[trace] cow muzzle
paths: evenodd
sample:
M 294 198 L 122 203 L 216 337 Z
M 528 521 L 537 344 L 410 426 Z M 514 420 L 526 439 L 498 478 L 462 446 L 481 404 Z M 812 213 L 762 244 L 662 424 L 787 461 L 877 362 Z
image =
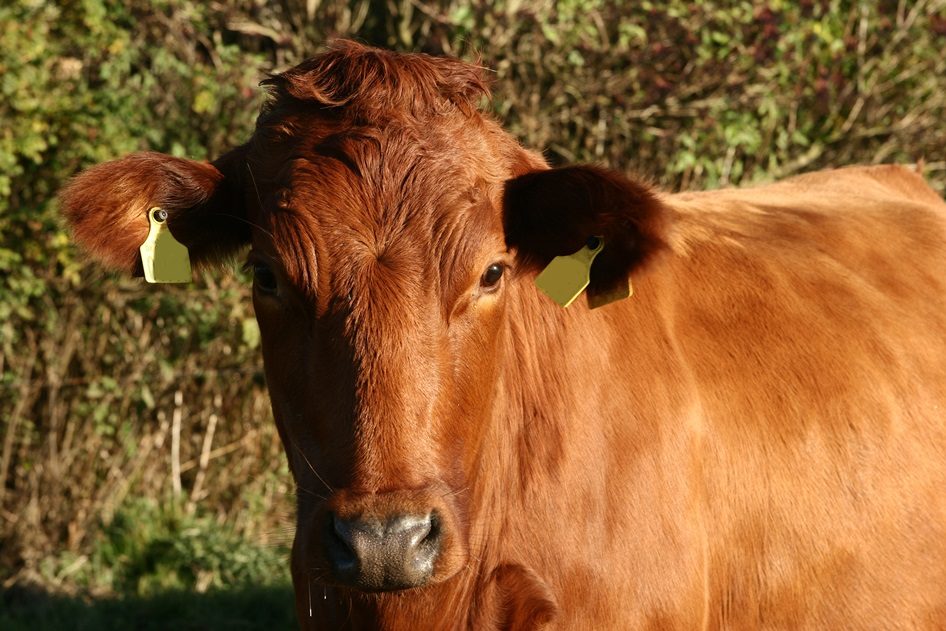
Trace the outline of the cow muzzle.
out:
M 344 585 L 366 591 L 390 591 L 422 586 L 430 580 L 441 549 L 442 539 L 441 521 L 436 511 L 423 515 L 396 515 L 386 519 L 372 518 L 345 519 L 333 514 L 330 518 L 330 529 L 325 535 L 326 555 L 335 579 Z

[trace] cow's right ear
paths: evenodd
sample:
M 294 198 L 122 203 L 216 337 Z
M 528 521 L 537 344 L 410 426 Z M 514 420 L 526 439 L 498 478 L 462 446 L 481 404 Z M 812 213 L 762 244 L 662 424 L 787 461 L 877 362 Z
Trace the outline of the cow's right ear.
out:
M 604 246 L 591 268 L 588 296 L 606 295 L 624 285 L 633 271 L 644 265 L 658 252 L 666 247 L 670 211 L 653 188 L 622 174 L 593 166 L 580 165 L 553 169 L 536 170 L 511 179 L 505 184 L 503 218 L 507 246 L 516 250 L 517 264 L 522 269 L 539 272 L 556 256 L 574 253 L 584 245 L 590 237 L 604 237 Z
M 141 274 L 139 247 L 149 234 L 148 210 L 154 207 L 166 209 L 168 227 L 176 239 L 187 247 L 193 264 L 212 263 L 230 254 L 249 241 L 250 235 L 245 215 L 242 168 L 245 161 L 245 148 L 239 147 L 212 163 L 195 161 L 152 152 L 137 153 L 89 168 L 71 180 L 59 194 L 60 209 L 72 229 L 75 240 L 96 259 L 108 267 L 131 274 Z

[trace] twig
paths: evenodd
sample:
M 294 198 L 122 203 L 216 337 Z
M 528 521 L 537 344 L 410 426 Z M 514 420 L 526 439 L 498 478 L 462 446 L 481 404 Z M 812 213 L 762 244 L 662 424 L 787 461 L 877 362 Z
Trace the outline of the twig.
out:
M 246 433 L 242 438 L 212 450 L 208 453 L 208 461 L 227 455 L 242 448 L 252 439 L 258 434 L 258 430 L 254 429 Z M 190 470 L 199 465 L 199 460 L 189 460 L 181 465 L 181 469 L 182 473 Z
M 8 420 L 2 453 L 0 457 L 0 506 L 2 506 L 7 486 L 7 476 L 13 447 L 17 434 L 18 426 L 22 419 L 24 411 L 30 403 L 31 375 L 36 362 L 38 351 L 32 331 L 27 331 L 27 344 L 30 350 L 25 364 L 25 368 L 21 374 L 22 380 L 18 392 L 17 401 Z
M 216 427 L 218 421 L 218 417 L 216 413 L 211 413 L 209 417 L 207 429 L 204 435 L 201 452 L 199 460 L 198 469 L 190 496 L 188 508 L 188 512 L 193 512 L 196 506 L 196 502 L 200 499 L 200 494 L 205 476 L 207 467 L 209 463 L 212 443 Z M 214 399 L 215 407 L 219 407 L 221 402 L 221 398 L 218 394 Z
M 182 408 L 183 396 L 181 390 L 176 390 L 174 396 L 174 409 L 172 413 L 171 457 L 172 494 L 175 498 L 179 497 L 182 491 L 181 480 L 180 445 L 180 434 L 182 414 Z

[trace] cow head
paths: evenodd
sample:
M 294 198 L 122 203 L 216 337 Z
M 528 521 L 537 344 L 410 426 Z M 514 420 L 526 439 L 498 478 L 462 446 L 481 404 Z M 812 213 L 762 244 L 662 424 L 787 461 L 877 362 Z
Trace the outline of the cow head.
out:
M 500 474 L 498 450 L 509 449 L 496 434 L 497 416 L 514 413 L 507 367 L 518 361 L 509 323 L 530 304 L 540 323 L 562 317 L 559 307 L 537 294 L 531 279 L 554 256 L 575 251 L 590 235 L 604 236 L 607 245 L 595 265 L 590 291 L 607 291 L 662 246 L 662 205 L 647 188 L 616 174 L 588 166 L 549 170 L 541 158 L 523 149 L 475 106 L 486 90 L 482 69 L 453 60 L 391 53 L 345 43 L 265 82 L 273 93 L 249 142 L 209 164 L 152 153 L 137 154 L 86 170 L 65 188 L 60 201 L 77 240 L 104 263 L 134 274 L 138 264 L 138 247 L 148 233 L 148 208 L 164 207 L 172 233 L 189 248 L 194 263 L 212 263 L 249 245 L 247 264 L 254 276 L 253 302 L 262 333 L 264 360 L 274 413 L 298 489 L 298 528 L 293 553 L 294 581 L 301 597 L 313 581 L 380 593 L 447 581 L 476 558 L 470 533 L 483 508 L 475 504 L 482 479 Z

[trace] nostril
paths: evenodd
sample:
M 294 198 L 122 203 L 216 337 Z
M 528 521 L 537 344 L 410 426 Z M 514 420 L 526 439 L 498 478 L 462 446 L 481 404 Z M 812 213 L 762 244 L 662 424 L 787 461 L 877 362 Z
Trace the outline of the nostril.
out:
M 338 539 L 350 548 L 351 536 L 351 529 L 349 524 L 344 520 L 339 519 L 334 513 L 331 517 L 333 530 Z
M 408 555 L 405 561 L 405 574 L 411 577 L 413 581 L 421 582 L 432 573 L 434 564 L 440 552 L 442 533 L 440 522 L 436 515 L 431 515 L 426 518 L 423 530 L 416 531 L 415 536 L 411 538 Z
M 358 556 L 353 539 L 351 524 L 345 520 L 340 519 L 335 515 L 331 515 L 331 531 L 327 533 L 326 546 L 330 559 L 337 572 L 345 574 L 356 571 Z
M 435 545 L 439 543 L 441 532 L 440 520 L 437 517 L 435 513 L 428 517 L 428 526 L 422 538 L 421 537 L 415 545 L 420 546 L 424 546 Z
M 421 544 L 429 538 L 433 529 L 433 522 L 430 514 L 422 517 L 413 516 L 397 518 L 390 523 L 388 530 L 391 535 L 403 537 L 408 548 L 414 548 Z

